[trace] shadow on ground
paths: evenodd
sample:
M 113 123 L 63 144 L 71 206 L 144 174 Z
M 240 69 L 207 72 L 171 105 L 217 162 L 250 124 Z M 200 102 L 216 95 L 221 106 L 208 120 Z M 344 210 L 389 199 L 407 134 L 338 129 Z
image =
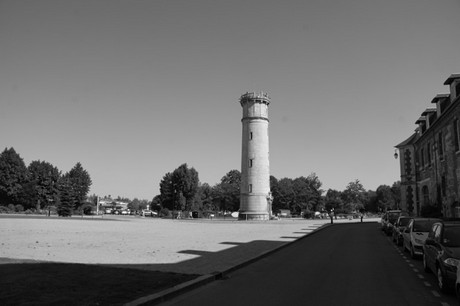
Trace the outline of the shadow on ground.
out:
M 45 262 L 8 258 L 0 258 L 0 305 L 121 305 L 146 295 L 157 293 L 174 286 L 194 279 L 205 274 L 222 273 L 251 262 L 251 261 L 292 241 L 271 241 L 257 240 L 246 243 L 234 242 L 222 242 L 222 244 L 234 246 L 218 252 L 212 252 L 196 250 L 183 250 L 178 253 L 198 255 L 196 258 L 172 264 L 151 264 L 95 265 L 76 264 Z M 312 231 L 306 228 L 304 232 L 295 232 L 296 236 L 280 238 L 299 238 Z

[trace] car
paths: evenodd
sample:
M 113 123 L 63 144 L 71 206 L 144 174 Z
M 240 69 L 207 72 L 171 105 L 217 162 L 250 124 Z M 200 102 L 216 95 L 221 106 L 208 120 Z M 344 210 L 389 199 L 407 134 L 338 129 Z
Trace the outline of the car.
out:
M 402 245 L 403 241 L 403 236 L 402 234 L 405 229 L 409 223 L 411 221 L 412 217 L 404 216 L 400 216 L 395 223 L 393 229 L 392 237 L 394 242 L 399 246 Z
M 453 287 L 457 279 L 457 268 L 460 263 L 460 220 L 455 221 L 441 221 L 433 223 L 432 227 L 424 244 L 423 249 L 423 265 L 426 272 L 434 272 L 437 277 L 438 286 L 441 291 L 445 291 Z
M 385 224 L 383 225 L 383 229 L 385 233 L 389 236 L 392 235 L 393 231 L 393 227 L 398 218 L 402 215 L 402 211 L 400 210 L 390 210 L 385 213 L 386 217 L 385 220 Z
M 409 251 L 412 258 L 416 258 L 423 255 L 423 246 L 432 227 L 433 223 L 440 221 L 440 219 L 430 218 L 413 218 L 403 232 L 403 249 Z
M 146 216 L 155 217 L 159 214 L 157 212 L 149 210 L 142 210 L 142 211 L 141 215 L 145 217 Z
M 459 270 L 457 266 L 457 272 L 455 284 L 455 291 L 457 298 L 460 304 L 460 268 Z

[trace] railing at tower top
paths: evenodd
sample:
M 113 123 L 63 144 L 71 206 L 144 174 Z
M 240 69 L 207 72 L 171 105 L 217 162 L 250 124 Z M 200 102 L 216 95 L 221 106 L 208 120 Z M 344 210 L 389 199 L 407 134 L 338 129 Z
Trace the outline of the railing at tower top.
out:
M 242 103 L 249 100 L 262 100 L 263 102 L 270 103 L 271 99 L 269 95 L 266 93 L 262 91 L 258 92 L 247 92 L 240 97 L 240 103 Z

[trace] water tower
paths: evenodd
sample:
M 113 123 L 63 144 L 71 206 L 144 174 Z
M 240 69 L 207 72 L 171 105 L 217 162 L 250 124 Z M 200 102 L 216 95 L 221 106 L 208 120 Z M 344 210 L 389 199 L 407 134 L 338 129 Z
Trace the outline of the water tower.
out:
M 271 200 L 269 163 L 268 106 L 270 102 L 270 98 L 266 93 L 260 92 L 247 92 L 240 97 L 240 103 L 243 109 L 242 122 L 242 149 L 241 172 L 240 204 L 239 217 L 240 220 L 268 220 L 271 214 Z

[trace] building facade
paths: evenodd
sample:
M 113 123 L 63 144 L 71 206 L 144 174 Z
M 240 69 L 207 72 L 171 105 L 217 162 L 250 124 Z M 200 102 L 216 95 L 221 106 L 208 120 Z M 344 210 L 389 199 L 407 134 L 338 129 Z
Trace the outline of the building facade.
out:
M 449 93 L 436 95 L 432 100 L 433 107 L 427 108 L 416 121 L 417 127 L 414 134 L 395 147 L 399 150 L 401 179 L 401 208 L 415 216 L 429 216 L 460 217 L 460 188 L 459 184 L 460 174 L 460 132 L 459 128 L 460 112 L 460 74 L 452 74 L 443 84 L 449 86 Z
M 240 103 L 243 111 L 242 118 L 242 148 L 241 171 L 240 202 L 239 220 L 269 220 L 271 213 L 271 202 L 269 161 L 268 106 L 270 103 L 270 98 L 266 93 L 260 92 L 258 93 L 252 92 L 244 94 L 240 98 Z

